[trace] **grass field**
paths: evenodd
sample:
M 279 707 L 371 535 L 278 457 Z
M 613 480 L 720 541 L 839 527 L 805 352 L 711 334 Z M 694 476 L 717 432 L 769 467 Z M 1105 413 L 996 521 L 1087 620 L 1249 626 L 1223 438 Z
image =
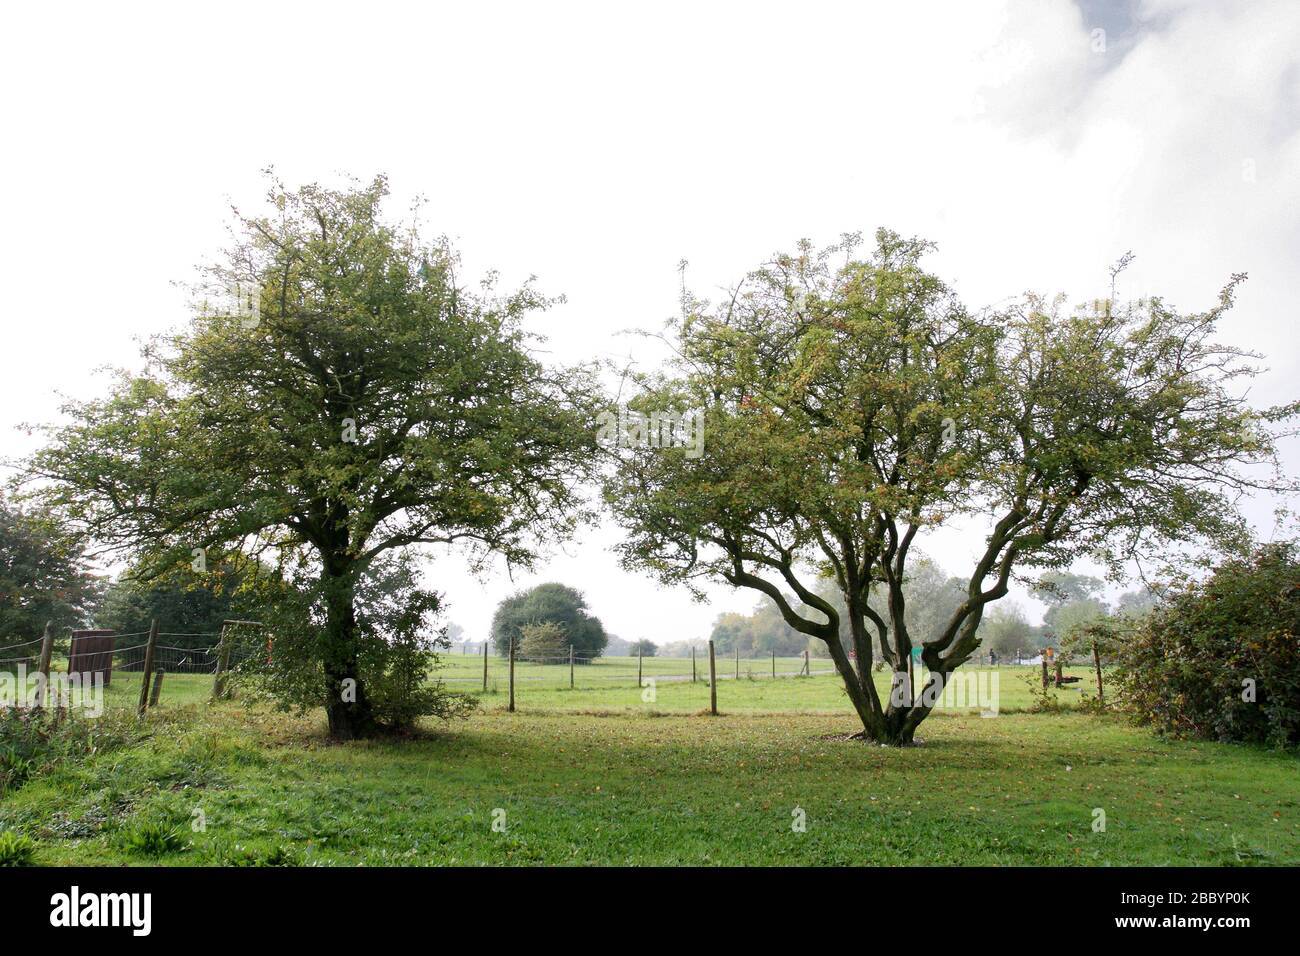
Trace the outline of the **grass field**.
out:
M 613 657 L 574 668 L 574 688 L 570 689 L 568 664 L 516 663 L 516 697 L 518 705 L 536 709 L 580 710 L 585 709 L 692 713 L 709 708 L 707 662 L 699 662 L 698 680 L 691 682 L 691 660 L 676 658 L 648 658 L 643 661 L 643 684 L 654 681 L 654 689 L 638 684 L 636 658 Z M 719 707 L 729 711 L 846 712 L 851 710 L 842 683 L 828 661 L 812 659 L 813 677 L 797 677 L 803 658 L 776 658 L 778 678 L 772 678 L 770 660 L 741 661 L 739 679 L 732 659 L 719 664 Z M 480 696 L 484 708 L 505 707 L 508 696 L 508 666 L 497 657 L 489 658 L 488 691 L 482 692 L 482 657 L 448 655 L 436 673 L 451 690 Z M 1023 666 L 967 668 L 982 675 L 996 673 L 1000 711 L 1019 712 L 1033 703 L 1029 684 L 1039 680 L 1038 668 Z M 210 674 L 167 674 L 161 700 L 167 706 L 206 701 L 213 683 Z M 1051 693 L 1062 707 L 1075 706 L 1086 695 L 1095 695 L 1095 676 L 1089 667 L 1071 667 L 1064 670 L 1081 681 Z M 118 672 L 106 694 L 109 706 L 134 706 L 139 696 L 139 673 Z M 887 697 L 890 683 L 888 673 L 875 673 L 878 691 Z M 973 712 L 981 709 L 975 705 L 958 709 Z
M 145 740 L 40 774 L 0 802 L 0 823 L 37 839 L 37 862 L 47 864 L 1048 864 L 1296 864 L 1300 859 L 1300 766 L 1295 757 L 1243 746 L 1163 742 L 1111 720 L 1073 713 L 934 718 L 923 727 L 924 746 L 899 751 L 841 739 L 852 721 L 830 714 L 732 714 L 719 717 L 488 711 L 444 730 L 408 740 L 334 745 L 324 741 L 319 716 L 297 719 L 227 704 L 164 708 L 147 720 Z M 805 832 L 791 830 L 797 808 L 807 816 Z M 1105 832 L 1092 830 L 1097 809 L 1106 812 Z
M 644 680 L 654 679 L 654 688 L 637 685 L 636 659 L 612 658 L 575 668 L 575 688 L 570 690 L 568 665 L 516 664 L 516 705 L 531 709 L 617 711 L 633 713 L 695 713 L 709 708 L 709 688 L 704 678 L 690 682 L 690 659 L 645 659 Z M 735 668 L 719 669 L 718 696 L 720 710 L 734 712 L 850 713 L 851 708 L 839 676 L 822 672 L 830 662 L 813 660 L 813 677 L 779 676 L 773 680 L 769 662 L 742 662 L 740 679 L 734 678 Z M 451 690 L 478 695 L 485 709 L 505 708 L 508 700 L 508 673 L 504 663 L 491 659 L 487 694 L 482 693 L 482 658 L 449 656 L 438 674 Z M 979 675 L 997 673 L 998 711 L 1012 714 L 1028 709 L 1033 701 L 1029 684 L 1040 679 L 1036 667 L 975 668 Z M 161 702 L 166 707 L 207 701 L 212 685 L 211 675 L 178 673 L 165 676 Z M 134 707 L 139 697 L 139 673 L 116 672 L 105 696 L 109 707 Z M 1066 668 L 1066 673 L 1082 678 L 1078 683 L 1050 692 L 1061 707 L 1074 707 L 1087 695 L 1095 695 L 1095 677 L 1089 668 Z M 778 673 L 796 674 L 803 659 L 777 659 Z M 876 685 L 883 697 L 889 693 L 889 674 L 876 673 Z M 956 710 L 975 713 L 982 708 L 973 703 Z M 940 707 L 939 713 L 954 709 Z

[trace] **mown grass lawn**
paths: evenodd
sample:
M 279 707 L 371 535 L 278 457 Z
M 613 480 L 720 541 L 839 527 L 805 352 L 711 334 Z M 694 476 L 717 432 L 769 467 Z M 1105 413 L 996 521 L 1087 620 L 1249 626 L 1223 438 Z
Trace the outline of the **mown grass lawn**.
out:
M 857 864 L 1296 864 L 1300 859 L 1300 764 L 1296 757 L 1250 747 L 1162 741 L 1114 721 L 1073 713 L 934 717 L 924 725 L 921 748 L 885 749 L 839 738 L 853 723 L 835 714 L 642 715 L 487 710 L 462 723 L 415 739 L 336 745 L 324 740 L 319 716 L 298 720 L 233 705 L 166 708 L 148 718 L 149 739 L 38 775 L 0 801 L 0 823 L 37 839 L 37 862 L 45 864 Z M 1093 832 L 1097 809 L 1105 811 L 1105 832 Z M 795 810 L 803 810 L 806 830 L 794 832 Z

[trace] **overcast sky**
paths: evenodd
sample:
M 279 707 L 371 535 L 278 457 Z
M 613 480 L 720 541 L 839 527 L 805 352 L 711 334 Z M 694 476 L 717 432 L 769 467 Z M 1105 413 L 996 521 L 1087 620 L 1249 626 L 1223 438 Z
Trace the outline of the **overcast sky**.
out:
M 541 288 L 569 299 L 535 324 L 559 360 L 651 354 L 621 330 L 656 327 L 676 309 L 679 259 L 698 293 L 730 285 L 774 250 L 882 225 L 939 243 L 930 264 L 975 308 L 1033 289 L 1081 301 L 1106 294 L 1109 265 L 1128 249 L 1138 256 L 1118 289 L 1126 298 L 1158 293 L 1183 310 L 1206 309 L 1231 272 L 1250 273 L 1222 337 L 1267 354 L 1271 371 L 1251 386 L 1260 405 L 1296 396 L 1300 245 L 1300 2 L 953 3 L 360 4 L 219 4 L 200 12 L 179 4 L 27 4 L 5 10 L 0 31 L 3 342 L 0 346 L 0 456 L 19 457 L 35 442 L 18 424 L 56 419 L 59 390 L 83 398 L 103 391 L 98 365 L 133 363 L 137 338 L 184 322 L 182 283 L 222 248 L 230 203 L 256 209 L 269 164 L 290 184 L 389 173 L 396 216 L 423 193 L 428 230 L 453 237 L 471 274 L 497 267 L 508 282 L 536 273 Z M 496 602 L 514 589 L 548 579 L 577 584 L 613 633 L 662 641 L 705 636 L 719 611 L 749 609 L 754 598 L 719 586 L 705 605 L 619 569 L 608 548 L 619 532 L 604 526 L 552 554 L 532 575 L 469 577 L 454 554 L 435 557 L 428 573 L 471 638 L 483 635 Z M 967 574 L 979 534 L 953 530 L 925 546 L 950 572 Z M 1250 513 L 1268 536 L 1272 503 L 1253 502 Z M 1286 454 L 1293 475 L 1300 455 L 1292 444 Z

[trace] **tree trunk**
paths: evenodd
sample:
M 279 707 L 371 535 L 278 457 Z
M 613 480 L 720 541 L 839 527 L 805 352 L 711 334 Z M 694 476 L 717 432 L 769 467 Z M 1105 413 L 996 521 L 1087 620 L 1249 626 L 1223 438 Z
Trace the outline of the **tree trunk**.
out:
M 930 678 L 915 695 L 909 693 L 904 699 L 914 701 L 909 705 L 896 706 L 892 695 L 888 705 L 878 719 L 873 721 L 863 720 L 864 728 L 860 736 L 864 739 L 886 746 L 912 746 L 915 742 L 915 731 L 933 709 L 933 699 L 926 693 L 938 675 L 932 671 Z M 900 672 L 902 679 L 907 680 L 906 672 Z M 945 673 L 940 679 L 947 681 Z
M 871 674 L 870 663 L 855 669 L 844 650 L 837 636 L 832 636 L 826 640 L 832 660 L 844 683 L 850 699 L 863 726 L 861 737 L 883 743 L 882 737 L 888 733 L 884 713 L 880 711 L 880 707 L 874 686 L 870 684 Z
M 338 740 L 348 740 L 372 736 L 380 730 L 360 677 L 358 665 L 358 628 L 355 610 L 355 575 L 350 567 L 344 570 L 327 570 L 322 579 L 326 609 L 326 643 L 324 659 L 327 698 L 325 706 L 330 736 Z

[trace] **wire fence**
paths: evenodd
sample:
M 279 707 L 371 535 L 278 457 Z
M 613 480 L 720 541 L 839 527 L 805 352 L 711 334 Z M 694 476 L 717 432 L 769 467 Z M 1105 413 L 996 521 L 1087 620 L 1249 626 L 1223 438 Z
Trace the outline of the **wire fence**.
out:
M 623 656 L 594 656 L 575 653 L 539 656 L 515 654 L 514 673 L 517 688 L 598 689 L 620 686 L 636 687 L 651 679 L 658 683 L 708 682 L 709 676 L 708 651 L 706 647 L 693 657 Z M 828 659 L 802 655 L 782 656 L 771 654 L 762 657 L 715 654 L 714 672 L 718 681 L 775 679 L 832 674 L 836 671 Z M 493 686 L 509 679 L 511 663 L 509 654 L 481 646 L 476 653 L 454 652 L 443 655 L 436 677 L 451 686 L 491 691 Z
M 539 655 L 501 654 L 494 645 L 444 651 L 427 677 L 453 691 L 484 696 L 488 705 L 566 709 L 646 707 L 699 711 L 738 706 L 780 711 L 846 706 L 833 663 L 829 659 L 803 655 L 740 656 L 739 652 L 710 654 L 707 643 L 686 657 L 588 655 L 578 653 Z M 100 679 L 104 707 L 138 707 L 200 703 L 228 695 L 228 676 L 247 662 L 270 660 L 273 644 L 261 630 L 241 628 L 225 634 L 158 631 L 150 654 L 150 632 L 64 632 L 51 641 L 50 679 L 77 674 L 87 686 Z M 37 674 L 43 640 L 37 639 L 0 647 L 0 675 Z M 876 674 L 879 690 L 889 692 L 890 674 Z M 924 674 L 918 669 L 912 687 L 924 686 Z M 0 706 L 23 706 L 0 695 Z M 1013 685 L 1013 695 L 1028 693 Z M 829 681 L 799 679 L 830 677 Z
M 219 675 L 235 669 L 262 650 L 262 639 L 231 631 L 223 644 L 222 632 L 187 632 L 159 631 L 151 636 L 151 631 L 128 632 L 64 630 L 50 635 L 47 677 L 41 678 L 43 638 L 0 646 L 0 707 L 25 707 L 43 703 L 48 692 L 51 705 L 72 699 L 74 706 L 96 711 L 101 708 L 153 706 L 171 703 L 195 703 L 212 698 L 219 689 Z M 150 686 L 141 688 L 147 678 Z

